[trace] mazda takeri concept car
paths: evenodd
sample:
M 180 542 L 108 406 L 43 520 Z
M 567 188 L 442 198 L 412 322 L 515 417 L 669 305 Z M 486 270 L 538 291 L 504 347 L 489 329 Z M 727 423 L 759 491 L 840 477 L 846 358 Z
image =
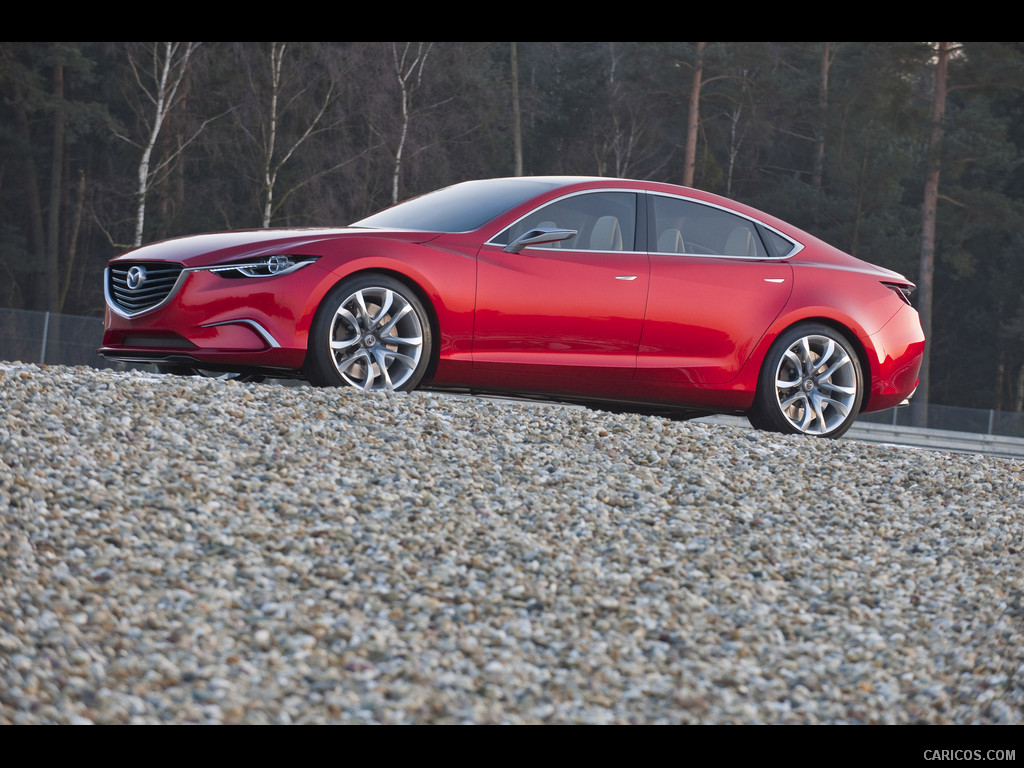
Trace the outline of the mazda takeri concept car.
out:
M 916 389 L 925 340 L 910 298 L 914 285 L 897 273 L 857 259 L 759 210 L 700 190 L 659 183 L 590 177 L 516 177 L 464 182 L 405 201 L 343 228 L 277 229 L 200 234 L 145 245 L 110 260 L 105 276 L 106 324 L 100 355 L 115 360 L 152 363 L 165 373 L 304 378 L 313 385 L 402 390 L 420 387 L 543 398 L 615 409 L 685 416 L 711 412 L 744 414 L 760 429 L 832 437 L 845 433 L 860 412 L 883 410 L 905 403 Z

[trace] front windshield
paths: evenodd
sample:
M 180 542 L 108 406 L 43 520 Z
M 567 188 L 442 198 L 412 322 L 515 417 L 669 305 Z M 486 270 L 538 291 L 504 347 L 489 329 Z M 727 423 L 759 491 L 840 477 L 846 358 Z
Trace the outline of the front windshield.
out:
M 352 227 L 389 228 L 444 232 L 465 232 L 477 229 L 504 212 L 542 192 L 557 186 L 556 182 L 517 177 L 517 178 L 468 181 L 408 200 L 353 223 Z

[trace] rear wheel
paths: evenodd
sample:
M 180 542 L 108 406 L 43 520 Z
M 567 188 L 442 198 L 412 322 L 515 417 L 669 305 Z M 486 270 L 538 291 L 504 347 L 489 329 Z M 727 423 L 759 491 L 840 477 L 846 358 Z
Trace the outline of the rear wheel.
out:
M 432 341 L 429 319 L 425 308 L 412 289 L 395 279 L 382 275 L 367 275 L 343 282 L 327 295 L 311 327 L 306 364 L 306 374 L 311 383 L 321 386 L 353 386 L 361 389 L 411 391 L 422 379 L 430 360 Z
M 858 358 L 850 342 L 840 333 L 830 327 L 814 324 L 793 327 L 777 339 L 766 357 L 761 371 L 754 406 L 747 416 L 754 427 L 773 431 L 834 438 L 842 435 L 851 427 L 859 412 L 863 398 L 863 375 Z

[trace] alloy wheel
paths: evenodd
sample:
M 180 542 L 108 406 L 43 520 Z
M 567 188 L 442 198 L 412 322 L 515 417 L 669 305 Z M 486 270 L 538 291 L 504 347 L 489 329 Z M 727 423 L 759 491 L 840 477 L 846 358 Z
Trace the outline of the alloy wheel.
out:
M 366 390 L 394 390 L 403 388 L 419 370 L 424 351 L 424 324 L 412 299 L 387 286 L 373 286 L 356 289 L 340 302 L 334 311 L 328 336 L 331 360 L 338 374 L 350 385 Z
M 806 335 L 796 340 L 782 354 L 776 368 L 774 385 L 776 401 L 782 415 L 795 430 L 807 434 L 826 435 L 840 428 L 852 414 L 859 395 L 859 382 L 854 360 L 850 353 L 832 337 L 821 335 Z

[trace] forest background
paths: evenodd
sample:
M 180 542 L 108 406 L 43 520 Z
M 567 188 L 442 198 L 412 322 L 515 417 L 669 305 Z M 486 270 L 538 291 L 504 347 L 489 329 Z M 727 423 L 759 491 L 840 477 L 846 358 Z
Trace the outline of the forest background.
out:
M 1021 412 L 1024 408 L 1024 51 L 1022 43 L 822 42 L 452 42 L 422 43 L 356 42 L 0 42 L 0 307 L 92 316 L 103 313 L 102 275 L 106 260 L 135 244 L 202 231 L 256 227 L 344 225 L 400 199 L 466 179 L 508 175 L 583 174 L 650 179 L 699 187 L 740 200 L 795 224 L 855 256 L 897 270 L 919 284 L 914 299 L 928 334 L 928 358 L 918 402 Z

